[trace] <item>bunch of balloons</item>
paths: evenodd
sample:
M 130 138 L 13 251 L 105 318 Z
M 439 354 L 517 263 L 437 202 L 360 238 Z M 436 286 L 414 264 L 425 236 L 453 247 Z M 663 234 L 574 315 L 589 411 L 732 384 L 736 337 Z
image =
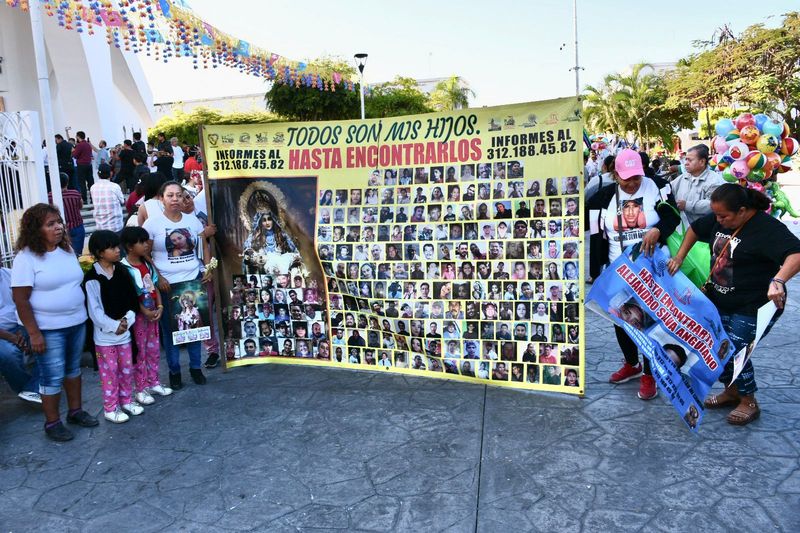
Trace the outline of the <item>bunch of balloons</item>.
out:
M 770 118 L 764 114 L 743 113 L 734 119 L 724 118 L 718 121 L 715 128 L 717 135 L 711 140 L 715 152 L 710 161 L 711 168 L 721 172 L 725 180 L 765 192 L 775 200 L 784 201 L 786 195 L 782 195 L 776 181 L 778 174 L 790 170 L 791 160 L 800 147 L 796 139 L 790 136 L 790 129 L 784 121 Z M 786 210 L 776 210 L 772 213 L 794 213 L 790 205 Z
M 589 137 L 591 144 L 591 149 L 596 152 L 604 149 L 609 145 L 609 141 L 604 135 L 600 134 L 594 134 Z

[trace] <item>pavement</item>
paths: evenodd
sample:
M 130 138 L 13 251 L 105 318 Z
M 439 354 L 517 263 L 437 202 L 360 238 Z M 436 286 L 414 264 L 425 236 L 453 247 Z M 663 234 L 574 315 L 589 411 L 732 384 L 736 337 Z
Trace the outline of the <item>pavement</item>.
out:
M 800 362 L 796 359 L 799 324 L 800 281 L 792 280 L 787 311 L 754 355 L 762 418 L 744 428 L 727 425 L 724 412 L 707 411 L 698 435 L 691 434 L 663 396 L 645 403 L 636 397 L 637 381 L 613 387 L 606 380 L 622 359 L 609 324 L 595 315 L 586 316 L 586 394 L 584 398 L 370 372 L 278 365 L 208 371 L 207 386 L 190 385 L 146 408 L 143 415 L 119 426 L 102 421 L 96 429 L 76 429 L 76 440 L 58 445 L 45 439 L 38 407 L 19 400 L 0 383 L 0 531 L 421 531 L 478 532 L 509 531 L 800 531 Z M 101 412 L 98 377 L 90 368 L 83 371 L 85 405 L 94 415 Z M 789 221 L 788 226 L 800 235 L 800 225 Z

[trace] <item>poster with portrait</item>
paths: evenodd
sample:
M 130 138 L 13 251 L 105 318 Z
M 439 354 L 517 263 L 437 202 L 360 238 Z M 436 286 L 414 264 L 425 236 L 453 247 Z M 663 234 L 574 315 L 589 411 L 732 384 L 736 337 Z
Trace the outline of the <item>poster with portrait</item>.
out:
M 582 293 L 582 125 L 578 100 L 567 98 L 552 101 L 376 120 L 202 127 L 202 135 L 220 266 L 218 274 L 226 366 L 233 367 L 272 362 L 364 369 L 582 394 L 584 387 Z
M 170 318 L 172 323 L 172 338 L 174 346 L 197 341 L 209 340 L 211 336 L 209 303 L 207 291 L 199 279 L 179 283 L 171 284 L 171 293 L 174 300 L 172 308 L 176 313 Z
M 697 431 L 703 416 L 703 400 L 722 372 L 733 351 L 731 341 L 725 333 L 717 309 L 693 283 L 680 272 L 671 277 L 665 269 L 670 255 L 667 249 L 659 246 L 650 258 L 640 254 L 631 245 L 596 280 L 587 297 L 587 308 L 598 313 L 624 329 L 650 362 L 653 375 L 659 387 L 692 431 Z

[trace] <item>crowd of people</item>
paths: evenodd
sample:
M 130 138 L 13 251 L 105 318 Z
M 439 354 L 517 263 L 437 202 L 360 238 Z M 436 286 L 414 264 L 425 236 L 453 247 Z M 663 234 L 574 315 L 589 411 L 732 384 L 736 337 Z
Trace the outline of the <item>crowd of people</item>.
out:
M 209 284 L 211 255 L 207 242 L 217 229 L 208 223 L 199 152 L 195 147 L 184 150 L 175 138 L 168 142 L 160 133 L 158 146 L 148 150 L 138 134 L 109 152 L 103 140 L 96 148 L 83 132 L 77 132 L 75 145 L 56 135 L 64 214 L 51 204 L 35 204 L 23 213 L 12 269 L 0 269 L 0 372 L 20 398 L 43 405 L 45 435 L 56 441 L 70 441 L 74 436 L 61 420 L 60 403 L 62 389 L 67 395 L 67 423 L 81 427 L 95 427 L 99 421 L 82 408 L 81 379 L 81 358 L 88 344 L 99 373 L 105 419 L 114 423 L 124 423 L 155 401 L 154 396 L 167 396 L 183 386 L 179 349 L 172 341 L 175 318 L 180 312 L 170 285 L 196 279 Z M 96 226 L 87 243 L 93 262 L 85 273 L 78 259 L 84 251 L 85 229 L 80 209 L 91 200 Z M 200 342 L 187 343 L 190 376 L 197 385 L 205 384 Z M 212 339 L 206 342 L 206 368 L 214 368 L 219 362 L 217 333 L 212 320 Z M 164 345 L 169 369 L 169 386 L 162 385 L 159 378 L 160 345 Z
M 590 229 L 590 282 L 628 246 L 638 245 L 644 254 L 651 254 L 657 244 L 663 245 L 682 223 L 687 229 L 683 232 L 681 248 L 669 263 L 669 273 L 676 274 L 695 242 L 709 243 L 711 254 L 710 273 L 702 289 L 719 311 L 722 325 L 737 353 L 752 342 L 756 335 L 756 317 L 759 307 L 772 300 L 779 310 L 772 320 L 766 334 L 781 314 L 786 300 L 786 284 L 800 269 L 800 242 L 784 224 L 767 214 L 770 199 L 756 190 L 727 182 L 709 167 L 710 154 L 707 145 L 700 144 L 689 149 L 680 160 L 650 160 L 647 154 L 627 148 L 595 151 L 585 156 L 586 200 Z M 724 392 L 706 398 L 704 406 L 709 409 L 733 407 L 726 420 L 732 425 L 745 425 L 760 417 L 760 408 L 754 396 L 757 389 L 752 361 L 748 360 L 744 368 L 733 383 L 734 361 L 731 357 L 718 380 L 725 385 Z M 615 334 L 624 357 L 623 366 L 609 377 L 609 382 L 617 384 L 640 378 L 638 397 L 646 401 L 657 396 L 657 388 L 647 358 L 640 364 L 637 346 L 620 327 L 615 326 Z
M 98 420 L 82 409 L 81 360 L 88 336 L 100 376 L 105 420 L 120 424 L 139 414 L 159 396 L 167 396 L 183 386 L 179 347 L 172 342 L 173 319 L 182 312 L 172 285 L 195 279 L 210 285 L 211 255 L 207 241 L 217 230 L 208 220 L 199 150 L 159 134 L 157 144 L 146 145 L 138 134 L 111 149 L 101 140 L 96 147 L 81 130 L 72 140 L 56 135 L 64 214 L 51 204 L 35 204 L 22 217 L 13 268 L 0 270 L 0 372 L 14 391 L 24 400 L 41 403 L 45 418 L 44 431 L 52 440 L 65 441 L 74 437 L 61 420 L 60 399 L 62 390 L 67 394 L 67 423 L 81 427 L 97 426 Z M 765 213 L 770 200 L 758 191 L 727 183 L 709 167 L 709 149 L 703 144 L 690 148 L 679 160 L 650 160 L 646 153 L 626 148 L 590 152 L 585 159 L 585 193 L 590 231 L 589 283 L 628 246 L 637 245 L 645 255 L 664 243 L 682 223 L 687 227 L 680 250 L 670 262 L 668 271 L 675 273 L 696 241 L 710 243 L 712 269 L 704 290 L 718 310 L 736 353 L 755 338 L 757 308 L 771 299 L 780 310 L 785 306 L 786 284 L 800 269 L 800 241 L 781 223 Z M 744 425 L 759 417 L 754 370 L 750 360 L 732 385 L 732 359 L 720 378 L 726 389 L 704 401 L 707 408 L 735 407 L 727 417 L 730 424 Z M 649 400 L 657 396 L 657 388 L 647 358 L 640 362 L 637 345 L 617 326 L 614 331 L 625 362 L 608 380 L 616 385 L 640 377 L 639 398 Z M 201 362 L 201 341 L 186 343 L 191 380 L 200 385 L 207 382 L 201 367 L 214 368 L 219 362 L 218 332 L 212 323 L 212 339 L 204 342 L 208 358 Z M 87 245 L 94 264 L 84 273 L 77 258 L 83 254 L 86 230 L 80 209 L 91 203 L 96 226 Z M 159 373 L 160 346 L 164 347 L 169 374 L 169 386 L 160 384 Z M 577 193 L 577 184 L 564 183 L 570 194 Z

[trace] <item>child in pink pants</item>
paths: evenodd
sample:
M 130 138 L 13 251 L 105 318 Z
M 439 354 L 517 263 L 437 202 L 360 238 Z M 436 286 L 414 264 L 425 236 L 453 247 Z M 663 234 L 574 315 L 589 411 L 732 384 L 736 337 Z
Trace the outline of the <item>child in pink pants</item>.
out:
M 172 389 L 162 386 L 159 379 L 160 346 L 159 341 L 159 320 L 163 312 L 160 291 L 157 290 L 158 274 L 152 264 L 145 259 L 149 251 L 149 234 L 140 227 L 127 227 L 122 230 L 121 241 L 128 255 L 121 263 L 126 266 L 135 286 L 139 303 L 133 327 L 134 340 L 138 350 L 138 357 L 134 369 L 136 401 L 144 406 L 154 403 L 153 393 L 163 396 L 172 394 Z
M 144 410 L 132 399 L 133 355 L 129 330 L 133 325 L 138 304 L 136 291 L 127 268 L 119 264 L 120 256 L 120 239 L 116 233 L 108 230 L 97 230 L 89 240 L 89 250 L 96 260 L 84 277 L 84 286 L 89 317 L 93 324 L 93 335 L 100 374 L 105 419 L 113 423 L 127 422 L 130 415 L 140 415 Z

